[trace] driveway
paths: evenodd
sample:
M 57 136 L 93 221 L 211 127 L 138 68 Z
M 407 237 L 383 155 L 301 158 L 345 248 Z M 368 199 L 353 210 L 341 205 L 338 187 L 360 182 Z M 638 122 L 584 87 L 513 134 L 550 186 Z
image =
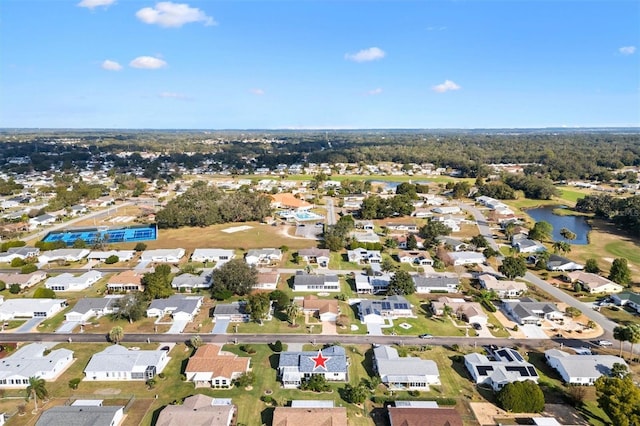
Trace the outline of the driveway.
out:
M 170 328 L 166 333 L 169 334 L 177 334 L 182 333 L 188 322 L 187 320 L 174 320 L 174 321 Z
M 26 333 L 30 332 L 39 324 L 47 318 L 41 317 L 37 317 L 28 320 L 21 326 L 17 329 L 14 331 L 17 333 Z
M 230 323 L 230 319 L 216 319 L 215 324 L 211 333 L 214 334 L 225 334 L 227 333 L 227 329 Z
M 490 338 L 494 338 L 493 334 L 492 334 L 486 325 L 481 325 L 481 329 L 479 330 L 475 330 L 477 334 L 477 337 L 483 337 Z
M 367 328 L 367 333 L 368 335 L 377 336 L 381 336 L 383 335 L 382 331 L 381 324 L 373 323 L 368 323 L 366 324 Z
M 81 322 L 77 321 L 64 321 L 60 327 L 56 330 L 55 329 L 55 333 L 72 333 L 75 328 L 75 327 L 79 326 Z
M 527 338 L 536 339 L 547 339 L 549 338 L 544 331 L 542 327 L 532 324 L 525 324 L 520 327 L 524 333 Z

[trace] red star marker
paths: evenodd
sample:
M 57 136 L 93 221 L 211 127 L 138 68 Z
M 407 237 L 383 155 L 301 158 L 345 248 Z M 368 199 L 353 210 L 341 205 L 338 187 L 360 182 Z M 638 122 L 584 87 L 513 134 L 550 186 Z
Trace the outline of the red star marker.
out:
M 316 357 L 310 357 L 310 359 L 314 361 L 315 365 L 314 366 L 314 370 L 317 368 L 321 367 L 327 370 L 326 363 L 331 357 L 324 357 L 321 351 L 320 349 Z

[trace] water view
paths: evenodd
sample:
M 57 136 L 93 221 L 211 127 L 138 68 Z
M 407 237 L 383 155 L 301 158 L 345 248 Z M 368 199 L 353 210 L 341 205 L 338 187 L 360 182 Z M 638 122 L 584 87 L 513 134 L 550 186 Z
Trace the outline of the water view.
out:
M 527 214 L 536 221 L 545 221 L 549 223 L 553 226 L 553 235 L 552 237 L 554 241 L 566 241 L 572 244 L 583 245 L 589 244 L 588 243 L 587 235 L 591 228 L 583 216 L 575 216 L 571 215 L 567 216 L 554 215 L 553 210 L 559 207 L 555 206 L 550 206 L 546 207 L 541 207 L 527 210 Z M 572 241 L 567 240 L 560 235 L 560 230 L 565 227 L 577 235 L 576 239 Z

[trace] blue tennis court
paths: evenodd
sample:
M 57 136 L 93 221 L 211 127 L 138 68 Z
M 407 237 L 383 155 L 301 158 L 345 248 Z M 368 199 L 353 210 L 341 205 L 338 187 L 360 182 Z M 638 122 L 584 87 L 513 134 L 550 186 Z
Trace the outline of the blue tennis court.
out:
M 130 242 L 157 240 L 157 227 L 154 225 L 145 225 L 143 226 L 132 226 L 123 228 L 105 229 L 91 228 L 62 231 L 55 231 L 46 235 L 42 241 L 49 242 L 63 241 L 69 246 L 73 245 L 75 241 L 79 239 L 83 240 L 88 244 L 93 244 L 99 240 L 104 239 L 107 243 Z

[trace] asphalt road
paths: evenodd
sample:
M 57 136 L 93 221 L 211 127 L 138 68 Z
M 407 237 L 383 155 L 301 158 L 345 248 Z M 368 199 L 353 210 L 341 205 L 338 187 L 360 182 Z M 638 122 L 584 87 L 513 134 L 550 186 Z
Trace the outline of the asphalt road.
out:
M 486 238 L 491 248 L 497 251 L 499 251 L 498 245 L 493 238 L 493 232 L 490 228 L 486 219 L 482 212 L 474 206 L 464 203 L 459 203 L 460 208 L 464 209 L 471 213 L 476 221 L 480 234 Z
M 324 197 L 325 201 L 326 213 L 326 221 L 327 225 L 331 226 L 336 224 L 336 215 L 335 210 L 334 201 L 333 197 Z

